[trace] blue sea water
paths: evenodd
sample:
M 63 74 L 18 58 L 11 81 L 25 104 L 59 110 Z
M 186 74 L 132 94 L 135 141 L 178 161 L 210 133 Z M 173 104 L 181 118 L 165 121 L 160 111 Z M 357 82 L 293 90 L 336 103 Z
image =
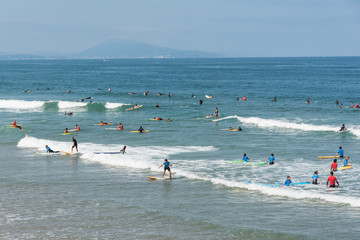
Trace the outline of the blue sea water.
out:
M 0 189 L 1 193 L 0 212 L 0 238 L 11 239 L 41 238 L 46 239 L 68 238 L 74 239 L 261 239 L 357 239 L 360 233 L 358 226 L 360 222 L 359 151 L 360 129 L 359 110 L 350 108 L 351 103 L 359 103 L 360 58 L 354 57 L 338 58 L 254 58 L 232 59 L 176 59 L 0 61 Z M 322 182 L 326 183 L 332 159 L 318 159 L 317 156 L 335 155 L 340 145 L 349 156 L 352 169 L 335 173 L 342 187 L 330 191 L 323 185 L 298 185 L 288 188 L 273 187 L 290 175 L 293 182 L 307 182 L 317 169 Z M 39 155 L 34 152 L 45 152 L 45 143 L 55 150 L 70 152 L 72 144 L 71 136 L 79 142 L 79 155 Z M 276 165 L 248 166 L 241 163 L 232 164 L 226 162 L 240 159 L 245 152 L 251 158 L 250 163 L 262 162 L 274 152 Z M 172 163 L 173 180 L 148 181 L 147 176 L 161 177 L 164 157 Z M 69 135 L 61 135 L 65 128 L 73 129 L 77 123 L 82 131 Z M 127 154 L 97 154 L 93 153 L 119 151 L 126 144 Z M 6 126 L 15 120 L 23 127 L 24 132 Z M 219 119 L 207 118 L 218 107 L 220 114 Z M 226 128 L 240 126 L 243 132 L 228 132 Z M 174 121 L 148 121 L 154 117 L 170 118 Z M 116 127 L 121 122 L 124 126 L 123 132 L 107 129 Z M 149 133 L 132 133 L 142 125 Z M 101 121 L 115 123 L 108 126 L 93 125 Z M 338 132 L 343 122 L 349 130 L 344 133 Z M 136 104 L 143 105 L 141 109 L 126 111 Z M 334 104 L 336 99 L 344 103 L 344 109 Z M 238 102 L 244 95 L 249 100 Z M 73 116 L 66 116 L 64 112 L 73 112 Z M 307 98 L 312 99 L 310 104 L 305 103 Z M 204 98 L 212 93 L 213 99 Z M 81 102 L 77 100 L 92 97 Z M 205 99 L 201 106 L 199 99 Z M 278 101 L 270 101 L 276 96 Z M 160 92 L 166 95 L 155 96 Z

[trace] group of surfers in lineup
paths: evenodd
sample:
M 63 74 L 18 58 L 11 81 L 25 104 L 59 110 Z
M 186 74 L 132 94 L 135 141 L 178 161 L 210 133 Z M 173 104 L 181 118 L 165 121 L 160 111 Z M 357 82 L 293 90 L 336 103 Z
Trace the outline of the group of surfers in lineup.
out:
M 330 175 L 327 180 L 326 186 L 331 188 L 336 187 L 339 187 L 340 185 L 337 179 L 334 174 L 337 170 L 338 165 L 337 163 L 337 159 L 334 159 L 332 164 L 330 168 Z M 163 163 L 159 167 L 165 167 L 162 176 L 163 178 L 167 170 L 168 171 L 171 179 L 171 170 L 170 168 L 172 165 L 166 158 Z M 318 175 L 318 171 L 315 171 L 309 182 L 313 184 L 322 184 Z M 271 165 L 275 164 L 275 158 L 273 154 L 266 159 L 267 164 Z M 292 186 L 291 176 L 287 176 L 287 178 L 281 187 L 286 186 Z M 217 107 L 216 107 L 214 112 L 205 117 L 210 117 L 214 116 L 217 120 L 219 115 L 219 111 Z M 76 139 L 72 137 L 73 144 L 71 150 L 72 154 L 74 147 L 78 153 L 78 145 Z M 343 158 L 344 156 L 342 147 L 340 147 L 335 157 Z M 75 128 L 72 130 L 65 129 L 64 133 L 69 133 L 69 131 L 80 131 L 80 127 L 76 124 Z M 57 153 L 60 151 L 55 151 L 51 149 L 48 145 L 45 145 L 46 151 L 49 153 Z M 19 128 L 20 131 L 23 128 L 20 126 L 15 121 L 11 123 L 13 128 Z M 244 163 L 248 162 L 250 159 L 245 153 L 242 159 Z M 344 167 L 349 166 L 349 156 L 347 156 L 344 161 Z M 98 125 L 102 126 L 106 125 L 110 125 L 113 123 L 109 121 L 109 123 L 101 121 Z M 124 126 L 120 122 L 117 128 L 119 130 L 123 130 Z M 360 108 L 359 103 L 355 106 L 354 106 L 353 102 L 350 108 Z M 346 131 L 345 124 L 342 124 L 340 131 Z M 142 133 L 145 131 L 141 125 L 138 130 L 138 132 Z M 235 129 L 229 126 L 229 130 L 235 130 L 242 131 L 242 129 L 239 125 L 239 129 Z M 142 107 L 135 104 L 131 109 L 136 109 Z M 124 155 L 126 147 L 125 145 L 120 151 Z M 154 120 L 166 120 L 159 117 L 154 117 Z M 275 96 L 272 100 L 273 102 L 277 102 L 277 97 Z M 204 100 L 200 99 L 198 104 L 202 105 Z M 310 98 L 307 98 L 307 103 L 310 104 L 311 103 Z M 242 100 L 247 102 L 247 98 L 243 96 Z M 166 95 L 159 92 L 156 96 Z M 337 99 L 334 104 L 339 105 L 339 101 Z M 84 99 L 91 99 L 91 97 L 90 97 L 79 100 L 80 101 L 84 101 Z M 343 102 L 341 102 L 340 107 L 342 108 L 344 107 Z M 72 115 L 73 113 L 69 113 L 65 112 L 65 115 Z M 149 94 L 149 91 L 144 93 L 145 96 Z M 212 94 L 206 98 L 213 98 Z M 157 103 L 156 108 L 161 108 Z M 167 95 L 170 97 L 172 96 L 169 92 Z M 172 121 L 169 117 L 166 121 Z M 238 96 L 236 100 L 241 100 Z M 195 96 L 193 93 L 192 95 L 193 99 Z M 68 91 L 70 94 L 71 90 Z M 109 88 L 109 93 L 111 90 Z
M 327 180 L 326 186 L 331 188 L 340 187 L 340 185 L 337 179 L 334 175 L 334 172 L 338 171 L 338 168 L 337 159 L 334 159 L 333 162 L 330 167 L 330 175 Z M 318 171 L 315 171 L 309 182 L 313 184 L 318 184 L 318 183 L 322 184 L 320 180 Z M 344 152 L 341 146 L 340 146 L 338 151 L 335 157 L 343 158 L 345 157 Z M 283 184 L 280 186 L 291 186 L 292 184 L 291 177 L 289 176 L 287 176 L 287 178 Z M 343 167 L 347 167 L 352 165 L 349 164 L 349 156 L 346 156 L 343 163 Z

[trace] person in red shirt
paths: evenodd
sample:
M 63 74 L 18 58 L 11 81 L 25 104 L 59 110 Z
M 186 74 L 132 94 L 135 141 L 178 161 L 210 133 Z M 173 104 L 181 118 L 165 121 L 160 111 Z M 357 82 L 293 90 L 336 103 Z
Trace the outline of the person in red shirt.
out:
M 75 131 L 80 131 L 80 128 L 77 124 L 75 127 Z
M 328 177 L 326 186 L 328 187 L 335 188 L 336 186 L 335 187 L 335 182 L 337 183 L 337 187 L 339 187 L 340 186 L 339 181 L 338 183 L 336 176 L 335 178 L 334 173 L 332 170 L 330 173 L 330 176 Z
M 123 126 L 121 122 L 118 127 L 118 130 L 123 130 Z
M 330 168 L 331 171 L 337 171 L 338 164 L 337 163 L 337 159 L 334 159 L 334 160 Z

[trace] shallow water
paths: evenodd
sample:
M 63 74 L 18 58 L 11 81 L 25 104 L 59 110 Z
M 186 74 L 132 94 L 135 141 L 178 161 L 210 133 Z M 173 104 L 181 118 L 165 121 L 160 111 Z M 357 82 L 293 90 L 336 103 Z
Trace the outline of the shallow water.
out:
M 357 239 L 360 201 L 358 160 L 360 131 L 358 111 L 350 108 L 350 104 L 358 101 L 360 66 L 359 58 L 267 58 L 261 59 L 137 60 L 0 61 L 0 120 L 1 175 L 0 238 L 24 238 L 181 239 Z M 342 187 L 331 192 L 323 186 L 302 185 L 289 188 L 282 188 L 251 184 L 245 181 L 272 185 L 283 182 L 289 174 L 294 182 L 307 182 L 315 170 L 319 171 L 321 180 L 325 182 L 332 159 L 316 159 L 320 155 L 335 155 L 339 146 L 343 146 L 345 154 L 349 155 L 353 169 L 335 173 Z M 78 140 L 80 154 L 72 156 L 63 155 L 43 156 L 33 154 L 44 150 L 45 143 L 55 150 L 70 151 L 72 135 Z M 249 166 L 223 163 L 241 158 L 245 152 L 253 162 L 263 162 L 272 152 L 278 162 L 273 166 Z M 147 176 L 161 176 L 162 170 L 158 168 L 165 157 L 171 161 L 175 178 L 171 181 L 147 181 Z M 127 155 L 93 154 L 98 151 L 118 151 L 127 144 Z M 61 135 L 65 128 L 73 129 L 77 123 L 82 131 L 68 136 Z M 25 128 L 23 132 L 4 126 L 15 120 Z M 220 118 L 216 120 L 204 117 L 212 112 L 219 107 Z M 142 134 L 128 132 L 139 129 L 140 124 L 151 132 Z M 119 122 L 123 123 L 125 131 L 113 131 L 106 129 L 116 127 Z M 155 117 L 172 118 L 172 122 L 147 120 Z M 240 126 L 243 132 L 230 132 L 222 129 Z M 125 110 L 135 104 L 144 105 L 141 109 L 130 111 Z M 112 126 L 94 126 L 101 121 L 114 122 Z M 344 102 L 345 108 L 341 109 L 334 104 L 335 99 Z M 345 133 L 337 132 L 343 122 L 349 131 Z M 93 103 L 76 101 L 91 96 Z M 236 101 L 236 97 L 247 96 L 248 102 Z M 172 97 L 154 95 L 159 92 L 166 93 L 171 92 Z M 214 99 L 205 99 L 204 94 L 212 94 Z M 198 105 L 199 98 L 204 98 L 204 105 Z M 65 116 L 64 111 L 73 112 L 73 116 Z M 270 101 L 276 95 L 279 102 Z M 142 95 L 147 89 L 151 95 Z M 305 102 L 310 96 L 311 104 Z

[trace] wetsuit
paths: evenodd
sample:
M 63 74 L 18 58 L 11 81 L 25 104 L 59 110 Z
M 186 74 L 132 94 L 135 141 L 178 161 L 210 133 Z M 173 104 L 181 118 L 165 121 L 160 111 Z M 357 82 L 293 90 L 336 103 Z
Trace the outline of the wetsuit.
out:
M 316 174 L 315 173 L 312 177 L 312 184 L 318 184 L 318 182 L 319 176 Z
M 330 169 L 334 171 L 337 171 L 338 164 L 334 162 L 334 164 L 333 162 Z
M 287 180 L 289 179 L 285 180 L 284 185 L 286 186 L 290 186 L 292 182 L 290 181 L 292 180 Z
M 249 158 L 246 156 L 245 156 L 242 158 L 243 162 L 248 162 Z
M 340 158 L 344 157 L 343 149 L 339 149 L 338 152 L 339 157 L 342 157 Z
M 164 168 L 164 171 L 168 170 L 170 173 L 170 162 L 168 161 L 169 162 L 164 162 L 163 164 Z
M 54 151 L 52 149 L 51 150 L 49 146 L 47 146 L 46 149 L 48 153 L 54 153 Z
M 275 157 L 271 156 L 267 159 L 269 159 L 269 165 L 273 165 L 275 163 L 274 160 L 275 162 Z
M 334 188 L 335 188 L 335 182 L 337 182 L 338 184 L 338 182 L 335 176 L 329 176 L 327 180 L 327 184 L 330 183 L 329 186 L 329 187 Z

